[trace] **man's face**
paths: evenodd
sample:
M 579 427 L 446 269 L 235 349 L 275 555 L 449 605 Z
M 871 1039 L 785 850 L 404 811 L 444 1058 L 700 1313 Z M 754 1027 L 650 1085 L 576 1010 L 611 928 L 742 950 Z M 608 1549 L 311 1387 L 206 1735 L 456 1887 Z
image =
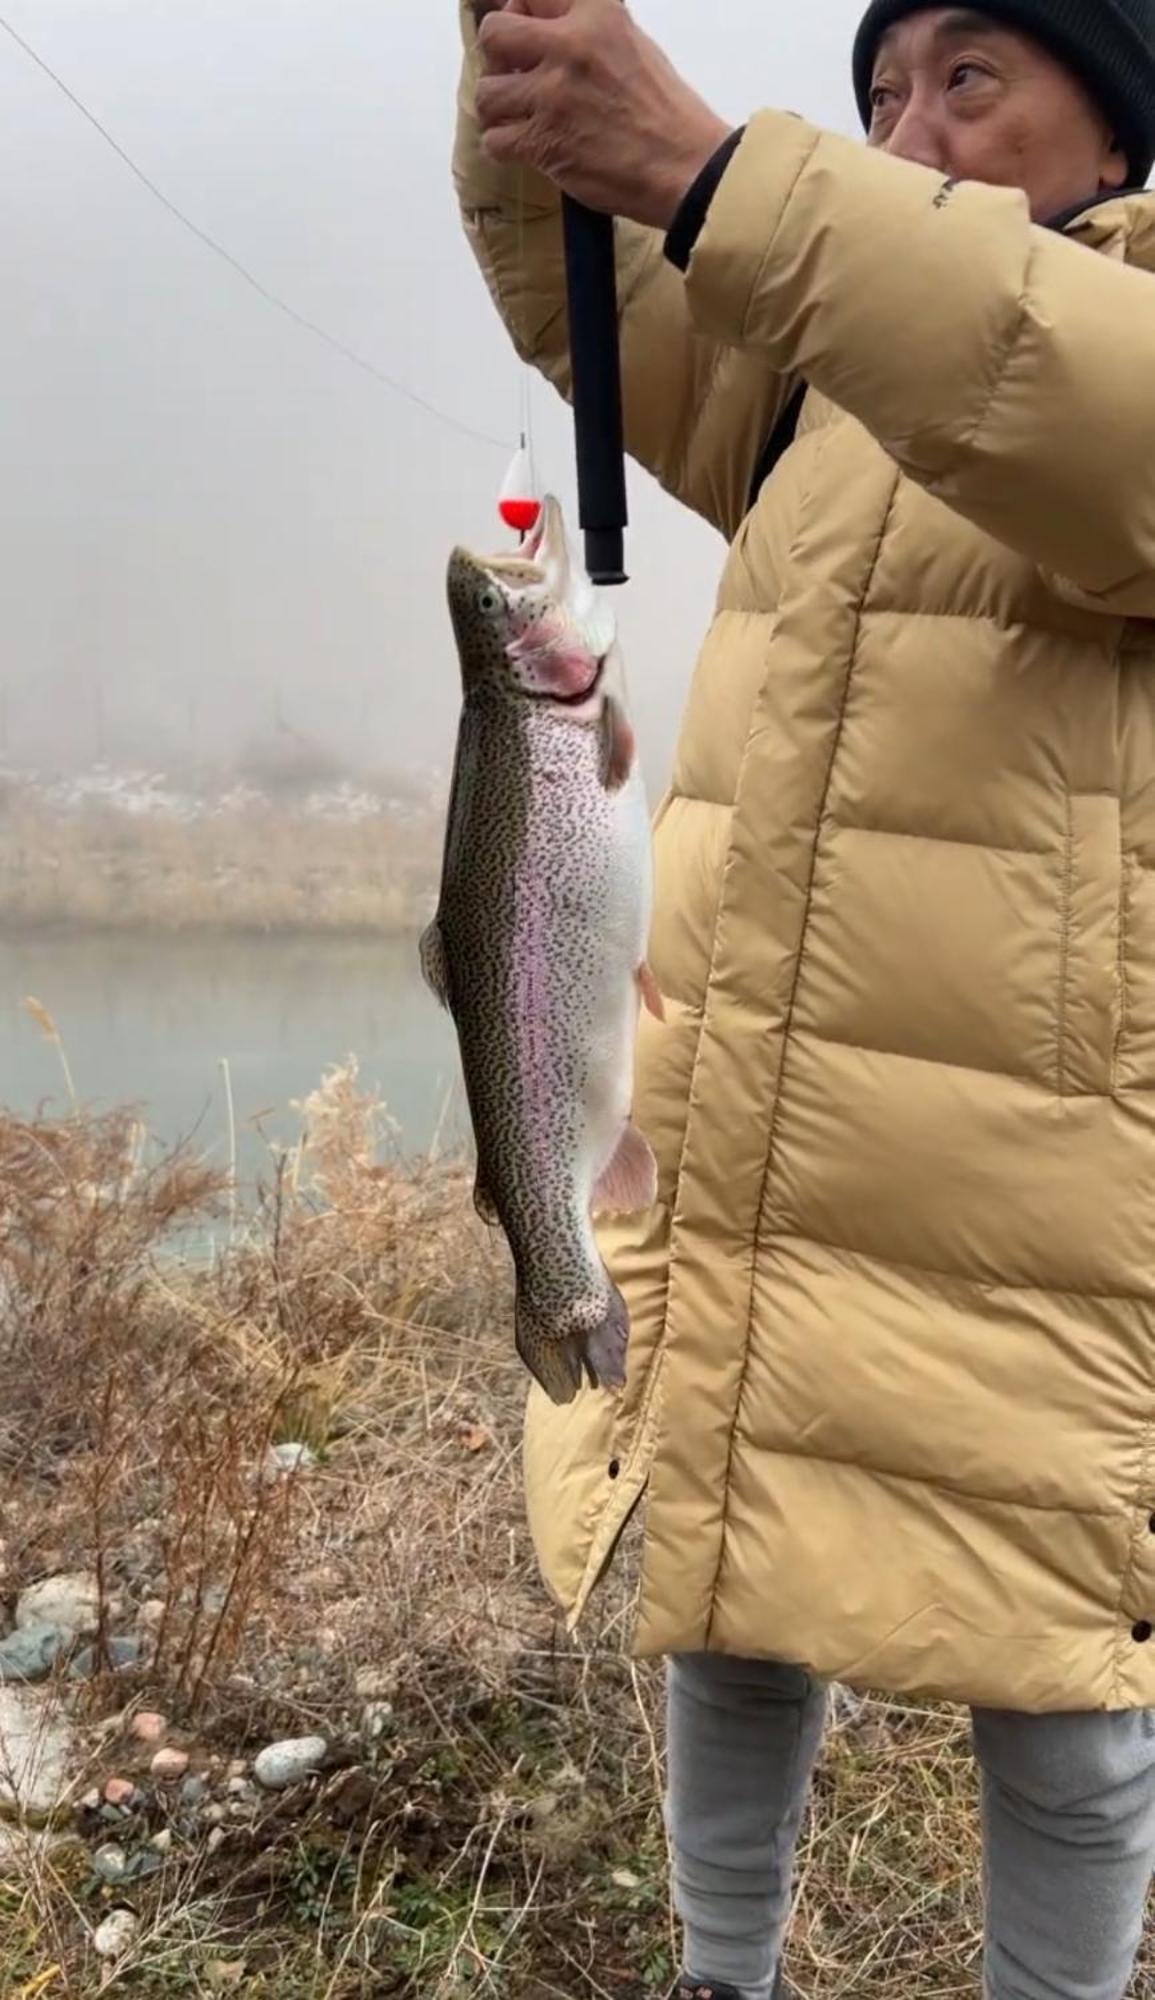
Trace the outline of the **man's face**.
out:
M 1083 85 L 1066 67 L 1032 39 L 971 10 L 941 7 L 918 12 L 897 23 L 881 41 L 874 71 L 870 144 L 896 156 L 924 164 L 956 179 L 1017 187 L 1027 194 L 1035 220 L 1044 222 L 1105 190 L 1126 185 L 1127 162 Z

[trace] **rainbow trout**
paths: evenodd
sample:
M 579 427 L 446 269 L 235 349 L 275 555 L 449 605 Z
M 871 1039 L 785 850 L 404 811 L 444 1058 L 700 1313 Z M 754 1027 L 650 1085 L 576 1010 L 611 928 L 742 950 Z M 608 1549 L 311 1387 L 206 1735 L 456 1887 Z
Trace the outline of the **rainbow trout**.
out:
M 424 977 L 455 1021 L 477 1153 L 475 1200 L 482 1217 L 502 1225 L 517 1273 L 516 1344 L 523 1361 L 555 1403 L 570 1402 L 583 1382 L 613 1388 L 624 1384 L 629 1315 L 596 1249 L 592 1213 L 643 1209 L 656 1199 L 655 1157 L 630 1118 L 638 1000 L 662 1010 L 645 958 L 650 906 L 650 828 L 612 619 L 569 547 L 560 505 L 547 498 L 538 526 L 511 556 L 479 558 L 458 547 L 448 563 L 448 600 L 459 653 L 463 693 L 437 915 L 421 942 Z

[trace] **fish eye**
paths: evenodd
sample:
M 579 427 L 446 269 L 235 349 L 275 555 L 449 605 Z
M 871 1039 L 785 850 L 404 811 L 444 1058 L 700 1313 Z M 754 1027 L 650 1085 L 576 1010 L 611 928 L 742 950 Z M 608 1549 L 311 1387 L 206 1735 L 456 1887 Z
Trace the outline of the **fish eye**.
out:
M 491 586 L 487 586 L 480 593 L 477 601 L 479 610 L 486 616 L 493 616 L 500 610 L 502 601 L 499 592 Z

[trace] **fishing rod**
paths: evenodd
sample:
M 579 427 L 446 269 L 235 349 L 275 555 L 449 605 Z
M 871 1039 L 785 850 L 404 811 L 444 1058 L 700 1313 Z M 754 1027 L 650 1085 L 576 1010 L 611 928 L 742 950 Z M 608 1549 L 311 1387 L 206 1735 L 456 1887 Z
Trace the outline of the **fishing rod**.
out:
M 624 530 L 628 522 L 615 253 L 614 220 L 563 195 L 562 207 L 580 523 L 584 536 L 586 569 L 593 583 L 604 586 L 625 584 Z

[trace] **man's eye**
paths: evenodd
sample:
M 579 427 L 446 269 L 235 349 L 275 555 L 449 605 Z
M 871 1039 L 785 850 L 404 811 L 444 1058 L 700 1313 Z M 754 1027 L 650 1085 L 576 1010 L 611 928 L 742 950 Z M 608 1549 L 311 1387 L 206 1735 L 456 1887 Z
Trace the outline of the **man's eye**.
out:
M 870 99 L 872 107 L 875 111 L 881 110 L 894 95 L 893 89 L 889 86 L 881 84 L 876 84 L 871 88 Z
M 950 87 L 966 83 L 967 79 L 983 80 L 990 74 L 978 64 L 972 61 L 965 61 L 955 65 L 951 73 L 950 80 Z

